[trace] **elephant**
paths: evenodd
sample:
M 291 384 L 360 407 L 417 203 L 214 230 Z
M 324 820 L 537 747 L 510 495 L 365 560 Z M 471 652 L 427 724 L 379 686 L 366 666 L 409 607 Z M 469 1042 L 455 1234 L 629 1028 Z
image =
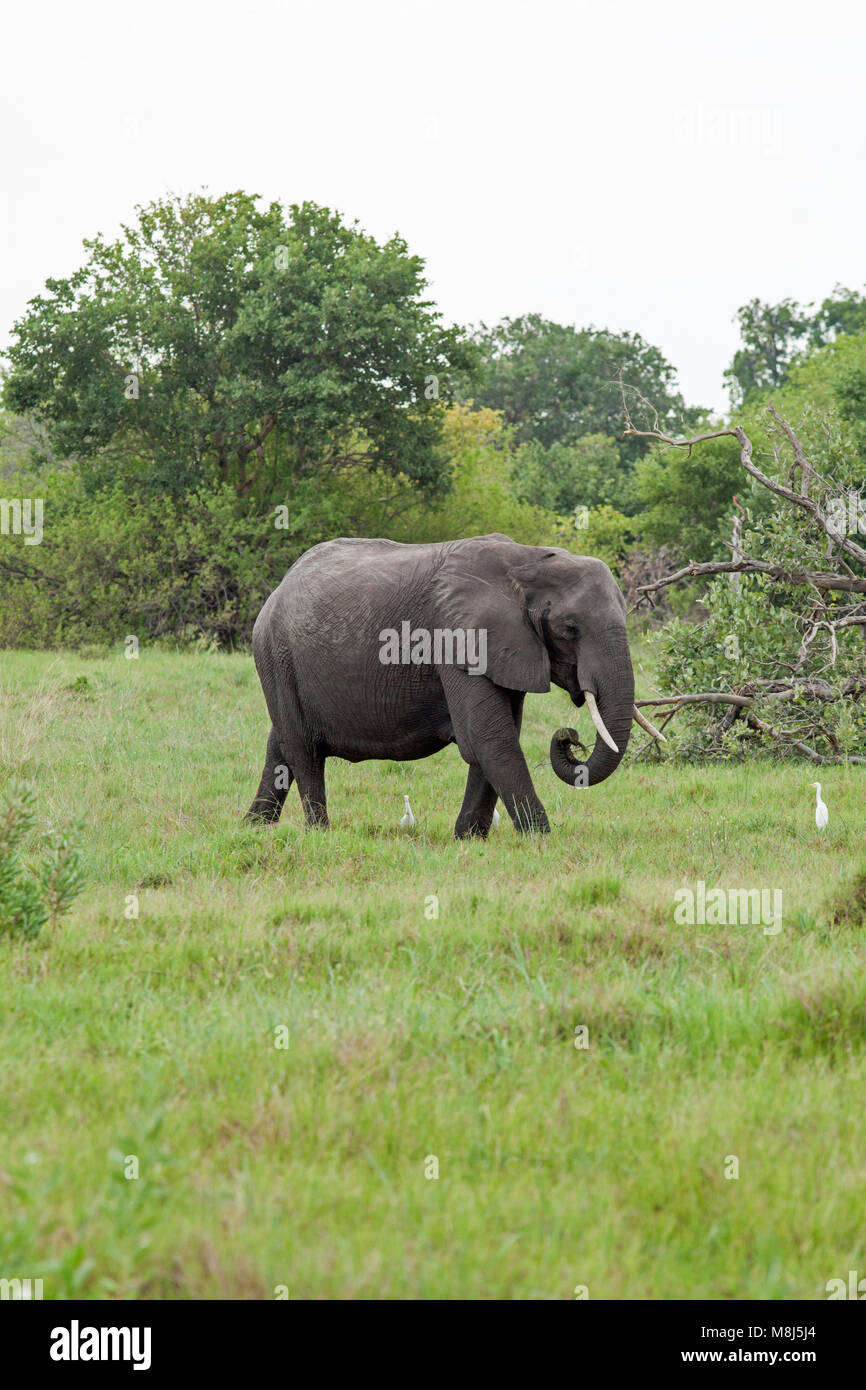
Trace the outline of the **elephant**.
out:
M 606 563 L 555 547 L 521 545 L 502 533 L 438 543 L 406 544 L 384 539 L 339 538 L 316 545 L 301 555 L 263 605 L 253 629 L 253 653 L 271 721 L 262 779 L 245 819 L 265 823 L 278 820 L 292 781 L 297 784 L 308 828 L 328 828 L 324 765 L 327 758 L 413 760 L 424 758 L 455 742 L 469 769 L 464 798 L 455 826 L 455 837 L 487 836 L 499 798 L 520 833 L 548 833 L 549 819 L 535 790 L 519 741 L 525 693 L 549 691 L 552 681 L 589 709 L 596 731 L 594 748 L 584 763 L 571 751 L 581 743 L 574 728 L 558 729 L 550 744 L 550 762 L 558 778 L 572 786 L 591 786 L 611 776 L 626 752 L 633 716 L 651 728 L 634 709 L 634 681 L 626 631 L 626 604 Z

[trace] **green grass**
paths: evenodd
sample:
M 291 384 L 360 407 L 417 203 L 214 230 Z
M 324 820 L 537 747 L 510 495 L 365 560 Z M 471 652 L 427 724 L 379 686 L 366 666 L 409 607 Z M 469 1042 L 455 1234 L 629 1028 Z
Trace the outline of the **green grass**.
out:
M 142 652 L 140 660 L 0 652 L 0 776 L 27 775 L 37 786 L 44 825 L 78 817 L 88 886 L 59 927 L 30 944 L 0 940 L 3 1083 L 0 1101 L 0 1277 L 43 1277 L 45 1297 L 270 1298 L 281 1284 L 292 1298 L 572 1298 L 579 1284 L 594 1298 L 824 1298 L 826 1281 L 866 1267 L 862 1221 L 865 1141 L 866 976 L 862 769 L 830 768 L 821 777 L 831 817 L 827 834 L 814 831 L 811 767 L 761 765 L 707 769 L 630 764 L 599 789 L 570 793 L 546 764 L 550 733 L 576 713 L 561 693 L 529 698 L 523 744 L 554 833 L 521 841 L 505 817 L 486 845 L 451 839 L 466 771 L 455 749 L 414 764 L 328 764 L 331 833 L 305 833 L 294 787 L 279 827 L 261 830 L 240 824 L 260 774 L 268 725 L 250 658 Z M 757 926 L 675 926 L 674 893 L 701 878 L 710 886 L 783 889 L 784 928 L 773 937 Z M 411 837 L 398 828 L 407 791 L 419 824 Z M 724 1178 L 729 1155 L 739 1159 L 739 1179 Z M 424 915 L 430 894 L 438 895 L 439 919 Z M 588 1027 L 589 1048 L 574 1046 L 578 1026 Z M 138 897 L 139 918 L 125 917 L 129 894 Z M 439 1179 L 424 1177 L 429 1156 L 438 1158 Z M 123 1176 L 132 1155 L 140 1177 Z

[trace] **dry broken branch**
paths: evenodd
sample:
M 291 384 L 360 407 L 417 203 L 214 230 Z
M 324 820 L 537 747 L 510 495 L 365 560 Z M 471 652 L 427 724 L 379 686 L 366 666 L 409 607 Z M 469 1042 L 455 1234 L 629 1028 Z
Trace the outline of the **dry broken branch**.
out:
M 780 582 L 796 585 L 810 585 L 820 590 L 836 590 L 855 593 L 866 593 L 866 579 L 850 575 L 840 575 L 833 572 L 809 571 L 777 564 L 772 564 L 745 556 L 740 560 L 692 563 L 670 575 L 637 588 L 638 594 L 647 596 L 659 589 L 683 579 L 703 575 L 746 573 L 766 574 Z M 642 599 L 638 599 L 634 607 L 638 606 Z
M 764 472 L 754 461 L 752 443 L 742 427 L 737 425 L 677 439 L 657 428 L 639 430 L 633 424 L 623 390 L 624 436 L 654 440 L 668 447 L 690 450 L 703 442 L 728 437 L 737 440 L 741 465 L 748 475 L 781 500 L 806 515 L 826 540 L 826 559 L 835 568 L 815 571 L 796 561 L 762 561 L 743 551 L 744 508 L 735 496 L 729 561 L 690 562 L 670 574 L 634 575 L 632 611 L 669 586 L 690 578 L 728 574 L 738 589 L 741 574 L 763 575 L 776 584 L 813 589 L 815 596 L 790 617 L 802 639 L 794 666 L 776 665 L 781 674 L 773 679 L 754 677 L 739 684 L 736 690 L 709 690 L 659 695 L 637 701 L 635 705 L 665 710 L 664 726 L 686 707 L 721 707 L 720 717 L 714 721 L 707 753 L 721 753 L 727 736 L 736 730 L 741 738 L 763 737 L 820 765 L 842 762 L 866 763 L 866 758 L 846 755 L 834 729 L 808 702 L 818 702 L 826 707 L 845 699 L 857 701 L 866 693 L 866 675 L 854 675 L 833 684 L 822 676 L 836 666 L 841 631 L 858 626 L 866 638 L 866 576 L 855 573 L 844 557 L 866 567 L 866 550 L 825 510 L 831 499 L 831 486 L 807 458 L 797 433 L 772 405 L 767 408 L 778 429 L 771 441 L 777 470 L 785 477 L 778 440 L 783 436 L 794 457 L 785 482 Z M 766 717 L 774 703 L 797 702 L 783 728 Z M 810 677 L 796 674 L 810 658 L 814 666 L 820 634 L 827 640 L 820 650 L 827 663 Z M 852 602 L 835 602 L 828 596 L 834 592 L 851 594 Z M 830 751 L 819 751 L 806 740 L 816 740 Z M 644 746 L 636 756 L 643 757 L 651 745 Z
M 847 762 L 866 765 L 866 758 L 842 753 L 833 732 L 812 719 L 800 728 L 783 730 L 763 719 L 756 713 L 754 706 L 760 699 L 789 700 L 800 696 L 831 702 L 852 696 L 856 698 L 866 691 L 866 676 L 848 678 L 836 687 L 818 678 L 797 678 L 787 683 L 769 680 L 756 680 L 739 692 L 709 691 L 637 700 L 635 706 L 673 706 L 662 724 L 662 729 L 684 707 L 700 705 L 727 705 L 731 707 L 716 735 L 731 728 L 738 717 L 742 716 L 749 728 L 799 752 L 813 762 L 826 765 Z M 834 750 L 833 756 L 821 754 L 797 737 L 802 732 L 815 734 L 829 741 Z M 636 756 L 642 757 L 651 745 L 645 745 Z
M 848 537 L 840 533 L 839 525 L 834 525 L 818 503 L 807 495 L 796 492 L 770 477 L 757 467 L 752 458 L 753 446 L 742 427 L 736 426 L 678 440 L 657 430 L 638 430 L 632 424 L 625 406 L 627 425 L 623 436 L 655 439 L 671 447 L 692 449 L 698 443 L 717 438 L 734 437 L 740 445 L 740 460 L 747 473 L 776 495 L 805 511 L 833 543 L 860 563 L 866 565 L 866 550 Z M 809 470 L 809 477 L 817 476 L 816 471 L 809 465 L 805 465 Z

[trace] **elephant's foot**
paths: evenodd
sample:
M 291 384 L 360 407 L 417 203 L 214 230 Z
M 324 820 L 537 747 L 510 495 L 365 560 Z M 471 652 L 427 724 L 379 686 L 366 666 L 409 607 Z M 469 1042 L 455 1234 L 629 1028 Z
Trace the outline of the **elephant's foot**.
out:
M 540 803 L 536 806 L 529 806 L 524 803 L 510 811 L 511 817 L 516 830 L 522 834 L 550 834 L 550 823 L 547 815 Z
M 490 828 L 490 820 L 485 824 L 480 818 L 471 816 L 465 817 L 461 815 L 455 825 L 454 836 L 458 839 L 478 838 L 487 840 Z
M 545 815 L 543 822 L 542 820 L 535 820 L 529 823 L 523 822 L 516 826 L 518 833 L 528 835 L 539 834 L 550 835 L 550 826 L 549 821 Z
M 271 824 L 279 820 L 282 809 L 282 801 L 266 800 L 260 800 L 256 798 L 244 816 L 244 823 L 258 825 Z
M 550 834 L 550 823 L 543 807 L 531 808 L 522 805 L 511 817 L 516 830 L 522 834 Z M 454 834 L 456 839 L 479 838 L 485 840 L 489 837 L 492 821 L 492 815 L 488 816 L 468 814 L 459 816 L 455 826 Z

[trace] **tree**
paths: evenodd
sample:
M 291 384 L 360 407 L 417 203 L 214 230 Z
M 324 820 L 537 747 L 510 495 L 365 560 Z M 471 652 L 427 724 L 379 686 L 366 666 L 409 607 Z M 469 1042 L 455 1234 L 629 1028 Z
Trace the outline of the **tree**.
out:
M 514 488 L 517 495 L 531 503 L 562 515 L 574 514 L 576 509 L 609 506 L 626 515 L 631 515 L 638 505 L 634 490 L 634 471 L 630 464 L 622 460 L 615 441 L 602 433 L 583 435 L 573 444 L 553 443 L 547 450 L 536 440 L 520 446 L 515 456 L 513 467 Z
M 499 413 L 453 405 L 445 408 L 442 447 L 448 462 L 450 488 L 439 497 L 426 497 L 402 475 L 364 467 L 347 474 L 308 473 L 293 484 L 288 504 L 241 504 L 230 483 L 215 483 L 178 495 L 140 491 L 131 506 L 129 490 L 121 482 L 89 489 L 77 471 L 68 467 L 11 472 L 4 486 L 9 497 L 50 497 L 50 521 L 40 545 L 25 546 L 18 535 L 0 535 L 0 647 L 49 647 L 115 643 L 129 634 L 149 643 L 212 644 L 229 649 L 248 644 L 256 615 L 291 563 L 308 548 L 334 536 L 381 536 L 408 543 L 439 541 L 500 530 L 527 544 L 608 543 L 593 514 L 589 530 L 575 531 L 572 517 L 563 543 L 556 515 L 517 499 L 511 486 L 511 439 Z M 3 477 L 3 450 L 0 430 L 0 473 Z
M 822 348 L 843 336 L 862 334 L 866 328 L 866 298 L 859 292 L 837 284 L 832 295 L 824 299 L 816 312 L 812 303 L 802 305 L 789 298 L 773 305 L 754 299 L 736 311 L 742 344 L 724 375 L 729 387 L 732 406 L 738 406 L 756 398 L 763 392 L 780 387 L 788 381 L 792 370 L 808 349 Z
M 636 334 L 618 334 L 592 328 L 580 330 L 546 320 L 536 313 L 504 320 L 498 327 L 480 334 L 477 340 L 483 357 L 482 377 L 474 396 L 477 404 L 503 410 L 506 420 L 515 426 L 518 443 L 533 441 L 548 449 L 554 444 L 573 444 L 584 435 L 600 433 L 620 441 L 624 425 L 619 377 L 629 382 L 636 415 L 641 395 L 654 403 L 661 424 L 672 429 L 691 417 L 676 389 L 674 369 L 659 351 Z M 622 458 L 632 460 L 646 450 L 642 441 L 630 439 L 617 444 Z
M 859 292 L 837 284 L 834 288 L 833 295 L 824 299 L 814 321 L 813 342 L 818 346 L 828 343 L 843 335 L 862 334 L 866 328 L 866 297 Z
M 116 474 L 176 493 L 213 480 L 231 484 L 239 497 L 322 469 L 339 470 L 353 465 L 401 472 L 428 491 L 445 485 L 448 468 L 440 449 L 443 404 L 456 373 L 471 373 L 474 353 L 457 330 L 444 328 L 424 295 L 423 263 L 398 236 L 381 245 L 330 210 L 311 204 L 258 208 L 257 199 L 238 191 L 215 199 L 205 195 L 160 200 L 138 210 L 138 221 L 116 241 L 86 240 L 87 263 L 68 279 L 51 279 L 16 326 L 5 398 L 10 409 L 45 420 L 53 448 L 100 476 Z
M 635 488 L 640 503 L 639 526 L 641 542 L 652 547 L 667 546 L 675 556 L 702 562 L 723 554 L 722 534 L 730 535 L 731 498 L 739 490 L 748 492 L 748 482 L 743 479 L 736 442 L 726 437 L 706 442 L 699 450 L 691 451 L 662 447 L 655 449 L 636 465 Z
M 736 316 L 743 346 L 738 350 L 724 376 L 729 388 L 732 406 L 736 406 L 746 401 L 757 392 L 780 386 L 785 379 L 788 368 L 800 349 L 808 342 L 814 329 L 814 324 L 805 307 L 788 298 L 773 306 L 756 298 L 738 309 Z
M 415 497 L 412 505 L 387 533 L 378 530 L 372 534 L 388 534 L 399 540 L 411 542 L 429 542 L 461 538 L 467 535 L 503 531 L 522 544 L 539 545 L 558 543 L 555 532 L 556 517 L 516 496 L 510 486 L 509 459 L 512 433 L 500 414 L 488 409 L 474 410 L 456 404 L 447 410 L 444 435 L 453 481 L 452 491 L 432 505 L 424 505 Z

